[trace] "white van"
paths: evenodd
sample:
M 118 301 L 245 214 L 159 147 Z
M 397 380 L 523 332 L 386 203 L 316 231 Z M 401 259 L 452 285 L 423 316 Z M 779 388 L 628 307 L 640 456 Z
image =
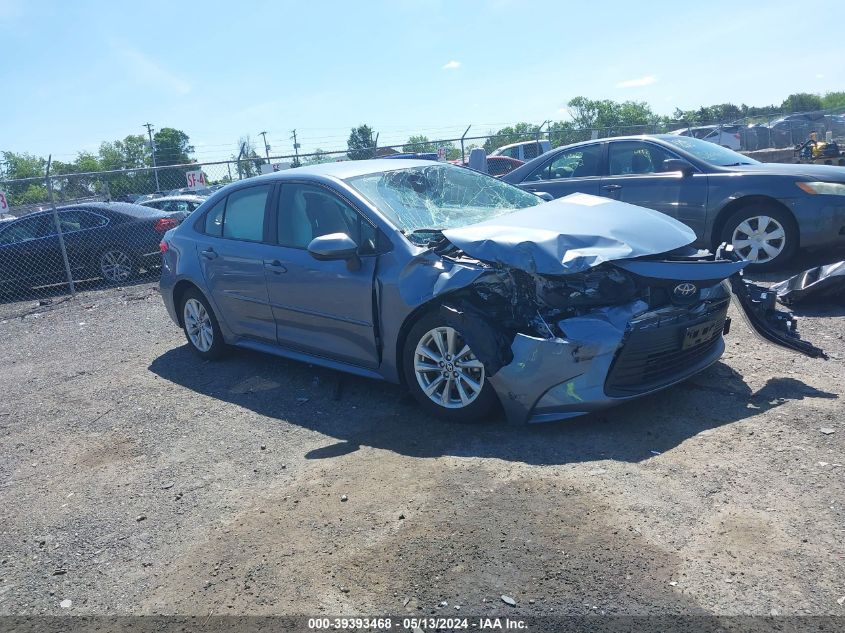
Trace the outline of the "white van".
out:
M 503 146 L 493 151 L 489 156 L 504 156 L 524 161 L 528 161 L 546 152 L 550 151 L 551 147 L 549 140 L 538 140 L 536 141 L 527 141 L 515 143 Z

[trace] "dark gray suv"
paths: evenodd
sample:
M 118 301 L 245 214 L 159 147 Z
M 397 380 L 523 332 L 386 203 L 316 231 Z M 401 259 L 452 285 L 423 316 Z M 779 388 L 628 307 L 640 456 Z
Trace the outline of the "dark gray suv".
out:
M 823 165 L 761 163 L 729 149 L 698 139 L 676 135 L 620 137 L 580 143 L 555 149 L 503 176 L 503 180 L 533 192 L 547 192 L 556 198 L 577 192 L 603 196 L 660 211 L 684 223 L 695 231 L 698 245 L 711 249 L 722 242 L 732 243 L 738 254 L 760 268 L 775 267 L 790 259 L 800 247 L 819 247 L 845 244 L 845 168 Z

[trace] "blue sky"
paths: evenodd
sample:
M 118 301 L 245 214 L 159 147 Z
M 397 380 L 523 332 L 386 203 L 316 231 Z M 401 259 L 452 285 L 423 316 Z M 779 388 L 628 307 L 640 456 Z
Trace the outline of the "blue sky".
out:
M 824 42 L 825 25 L 844 23 L 844 0 L 770 1 L 765 3 L 709 2 L 521 2 L 514 0 L 471 1 L 263 2 L 61 1 L 0 0 L 0 150 L 25 151 L 70 160 L 78 150 L 95 150 L 101 142 L 144 132 L 143 123 L 181 128 L 190 135 L 200 160 L 224 159 L 236 151 L 237 138 L 266 130 L 274 153 L 290 153 L 290 130 L 296 127 L 303 149 L 343 149 L 351 126 L 366 122 L 380 132 L 379 144 L 399 143 L 415 132 L 438 138 L 458 136 L 472 123 L 471 135 L 516 122 L 566 118 L 565 103 L 574 96 L 648 101 L 659 114 L 725 101 L 762 105 L 780 102 L 789 92 L 845 90 L 845 64 Z

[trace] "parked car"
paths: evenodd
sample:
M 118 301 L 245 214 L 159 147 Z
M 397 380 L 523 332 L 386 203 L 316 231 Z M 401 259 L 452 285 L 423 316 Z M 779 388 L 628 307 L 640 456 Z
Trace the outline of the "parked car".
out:
M 551 150 L 551 143 L 547 140 L 534 140 L 515 143 L 503 146 L 491 152 L 488 158 L 494 156 L 505 156 L 523 161 L 527 161 L 532 159 Z
M 214 190 L 210 187 L 194 188 L 187 187 L 174 189 L 163 194 L 168 197 L 189 195 L 206 197 L 212 194 Z
M 674 135 L 689 136 L 717 144 L 730 149 L 737 150 L 741 149 L 741 125 L 713 125 L 683 128 L 669 133 Z
M 150 194 L 140 195 L 136 197 L 133 202 L 135 204 L 141 204 L 146 201 L 155 199 L 163 197 L 170 194 L 161 191 L 157 191 Z M 124 200 L 118 200 L 122 202 Z
M 178 196 L 166 196 L 140 202 L 141 205 L 177 215 L 180 221 L 192 212 L 207 199 L 207 197 L 194 195 L 182 195 Z
M 372 378 L 404 383 L 427 412 L 454 420 L 481 419 L 500 403 L 511 422 L 541 422 L 569 417 L 627 401 L 683 380 L 713 363 L 723 353 L 730 291 L 722 281 L 729 278 L 754 327 L 777 343 L 815 357 L 824 353 L 795 337 L 792 320 L 761 301 L 766 290 L 745 283 L 737 274 L 748 262 L 699 256 L 688 246 L 696 237 L 688 227 L 658 212 L 596 196 L 575 196 L 550 202 L 484 174 L 441 162 L 374 160 L 308 166 L 233 184 L 213 196 L 190 220 L 164 235 L 160 290 L 170 317 L 184 330 L 190 348 L 203 359 L 217 359 L 229 345 L 261 351 Z
M 504 156 L 487 156 L 487 173 L 492 176 L 499 177 L 511 171 L 524 164 L 524 161 Z M 449 161 L 453 164 L 466 167 L 468 163 L 458 159 L 454 161 Z
M 741 256 L 760 268 L 775 267 L 789 260 L 800 247 L 823 247 L 845 244 L 845 168 L 821 165 L 776 164 L 762 163 L 723 147 L 679 134 L 601 139 L 558 148 L 503 176 L 503 180 L 533 192 L 547 192 L 556 198 L 577 192 L 604 196 L 660 211 L 686 224 L 695 231 L 697 245 L 710 249 L 723 242 L 731 243 Z
M 416 159 L 434 161 L 438 161 L 439 159 L 437 152 L 419 152 L 417 153 L 398 153 L 384 156 L 385 159 Z
M 60 207 L 57 212 L 74 280 L 101 277 L 109 282 L 122 283 L 132 279 L 140 270 L 160 265 L 159 243 L 164 233 L 178 224 L 176 219 L 163 212 L 137 205 L 125 203 L 87 203 Z M 66 282 L 66 273 L 52 211 L 32 213 L 0 225 L 0 287 L 6 294 L 28 288 Z

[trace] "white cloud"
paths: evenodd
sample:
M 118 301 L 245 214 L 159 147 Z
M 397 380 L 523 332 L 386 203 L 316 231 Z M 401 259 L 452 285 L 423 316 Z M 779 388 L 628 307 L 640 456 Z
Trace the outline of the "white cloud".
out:
M 136 49 L 127 47 L 118 50 L 128 63 L 127 67 L 132 77 L 136 82 L 165 89 L 165 90 L 179 94 L 188 94 L 191 90 L 191 85 L 187 82 L 162 66 L 149 56 Z
M 642 77 L 623 81 L 616 84 L 619 88 L 630 88 L 648 86 L 657 83 L 657 78 L 653 75 L 647 75 Z
M 458 61 L 452 60 L 448 62 L 441 68 L 444 70 L 453 70 L 457 69 L 461 67 L 461 63 Z

